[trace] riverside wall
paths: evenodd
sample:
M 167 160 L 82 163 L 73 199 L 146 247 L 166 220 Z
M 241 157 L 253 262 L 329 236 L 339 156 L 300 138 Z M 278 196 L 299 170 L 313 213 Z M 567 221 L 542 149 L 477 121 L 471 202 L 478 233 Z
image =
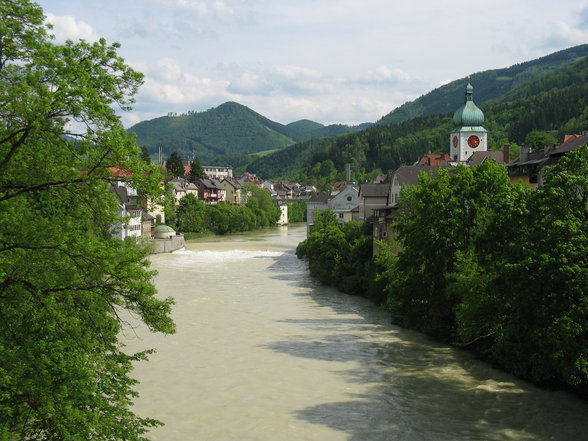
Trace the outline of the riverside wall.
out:
M 185 243 L 184 237 L 182 234 L 178 234 L 169 238 L 153 238 L 150 240 L 151 246 L 151 254 L 170 253 L 185 247 Z

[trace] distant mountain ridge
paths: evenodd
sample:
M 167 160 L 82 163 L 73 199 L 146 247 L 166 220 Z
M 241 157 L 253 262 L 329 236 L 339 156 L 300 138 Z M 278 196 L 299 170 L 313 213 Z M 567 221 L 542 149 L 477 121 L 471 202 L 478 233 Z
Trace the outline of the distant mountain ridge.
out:
M 487 70 L 470 75 L 469 80 L 474 85 L 474 100 L 479 105 L 501 97 L 534 79 L 554 71 L 571 65 L 588 55 L 588 43 L 556 52 L 536 59 L 511 66 L 506 68 Z M 419 117 L 454 112 L 463 102 L 463 92 L 467 79 L 462 78 L 444 85 L 412 101 L 405 103 L 380 119 L 376 124 L 383 125 L 397 123 Z
M 169 115 L 141 122 L 131 127 L 128 131 L 137 134 L 137 143 L 148 148 L 150 154 L 156 154 L 160 145 L 166 158 L 172 151 L 177 151 L 186 159 L 197 155 L 202 162 L 210 161 L 215 157 L 239 154 L 250 154 L 283 148 L 298 142 L 329 135 L 342 134 L 360 130 L 370 124 L 356 126 L 334 125 L 328 126 L 308 120 L 303 120 L 285 125 L 272 121 L 247 107 L 235 102 L 227 102 L 215 108 L 202 112 L 191 112 L 175 116 Z
M 447 153 L 449 148 L 448 141 L 450 132 L 453 127 L 452 114 L 463 102 L 467 79 L 461 79 L 435 90 L 404 106 L 404 111 L 427 112 L 440 108 L 439 113 L 403 119 L 403 115 L 395 110 L 366 130 L 333 138 L 318 139 L 293 145 L 283 150 L 256 159 L 247 165 L 247 169 L 265 178 L 290 177 L 300 180 L 326 178 L 315 173 L 334 168 L 342 178 L 345 163 L 352 163 L 352 169 L 360 173 L 378 169 L 384 172 L 412 163 L 426 153 Z M 525 142 L 525 136 L 534 130 L 548 132 L 561 141 L 564 134 L 581 133 L 588 128 L 588 55 L 588 45 L 582 45 L 509 68 L 479 73 L 471 78 L 474 88 L 474 99 L 486 116 L 484 126 L 489 132 L 489 148 L 499 150 L 505 143 L 514 148 Z M 512 83 L 498 95 L 496 84 Z M 496 79 L 498 74 L 511 73 L 511 79 Z M 490 86 L 485 85 L 480 78 L 489 78 Z M 397 118 L 400 122 L 384 122 Z M 320 167 L 328 162 L 329 167 Z

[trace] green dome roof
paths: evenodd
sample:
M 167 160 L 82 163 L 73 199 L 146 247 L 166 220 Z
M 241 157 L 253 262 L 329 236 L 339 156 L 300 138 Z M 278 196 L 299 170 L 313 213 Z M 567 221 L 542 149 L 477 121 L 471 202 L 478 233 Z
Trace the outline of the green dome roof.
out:
M 468 81 L 465 94 L 465 102 L 454 114 L 453 119 L 455 126 L 482 126 L 484 119 L 484 113 L 474 104 L 472 96 L 473 96 L 473 87 Z
M 171 232 L 175 233 L 175 231 L 172 227 L 165 225 L 159 225 L 155 227 L 154 227 L 152 231 L 158 233 L 164 233 Z

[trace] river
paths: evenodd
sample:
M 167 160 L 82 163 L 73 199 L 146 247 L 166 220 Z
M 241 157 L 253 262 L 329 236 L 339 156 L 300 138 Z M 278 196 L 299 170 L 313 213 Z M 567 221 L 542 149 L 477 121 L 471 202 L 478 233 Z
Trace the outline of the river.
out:
M 140 381 L 134 410 L 140 415 L 157 418 L 166 424 L 149 432 L 149 439 L 165 441 L 358 441 L 550 440 L 575 441 L 588 440 L 588 404 L 565 392 L 541 390 L 472 358 L 468 353 L 436 343 L 419 334 L 391 325 L 388 315 L 363 299 L 342 294 L 310 279 L 306 266 L 294 254 L 295 245 L 305 237 L 304 226 L 293 226 L 240 235 L 189 241 L 184 251 L 151 256 L 153 268 L 157 270 L 156 285 L 162 297 L 173 296 L 176 301 L 173 312 L 178 333 L 168 336 L 151 334 L 138 325 L 123 334 L 130 350 L 156 348 L 149 361 L 139 363 L 132 375 Z

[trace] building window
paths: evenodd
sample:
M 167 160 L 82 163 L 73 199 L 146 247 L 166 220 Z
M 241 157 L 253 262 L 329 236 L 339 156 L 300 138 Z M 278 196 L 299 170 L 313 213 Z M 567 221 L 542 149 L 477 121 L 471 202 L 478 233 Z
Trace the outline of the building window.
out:
M 339 219 L 344 219 L 344 213 L 339 213 Z
M 347 201 L 350 202 L 351 202 L 353 198 L 351 197 L 353 196 L 347 196 Z

